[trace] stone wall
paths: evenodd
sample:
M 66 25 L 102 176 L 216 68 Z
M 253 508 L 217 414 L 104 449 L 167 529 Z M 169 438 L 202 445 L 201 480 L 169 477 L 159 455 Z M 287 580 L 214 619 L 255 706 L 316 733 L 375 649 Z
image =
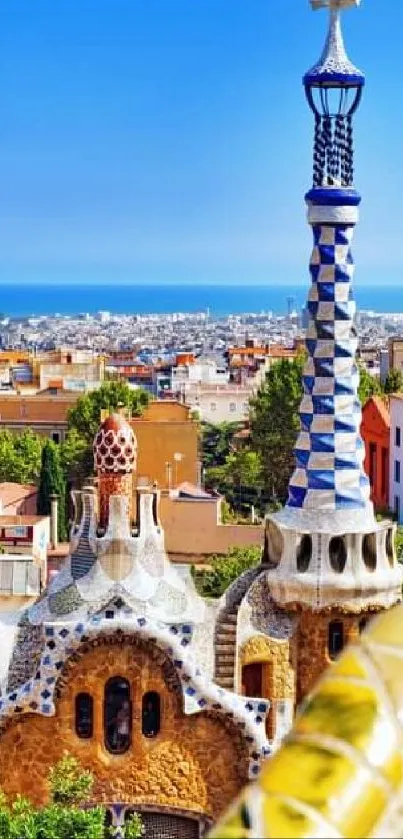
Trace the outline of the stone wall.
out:
M 238 731 L 232 722 L 211 714 L 183 715 L 176 674 L 168 660 L 162 663 L 160 651 L 131 645 L 124 639 L 114 644 L 93 645 L 71 659 L 61 678 L 55 717 L 47 718 L 36 715 L 24 715 L 12 721 L 0 738 L 0 786 L 8 794 L 24 793 L 39 804 L 46 801 L 48 793 L 46 779 L 50 768 L 66 750 L 77 756 L 85 767 L 92 770 L 96 778 L 94 801 L 163 805 L 202 813 L 215 819 L 228 805 L 246 781 L 248 759 Z M 130 681 L 133 709 L 132 744 L 128 752 L 122 755 L 109 754 L 104 745 L 103 718 L 103 697 L 105 684 L 112 676 L 122 676 Z M 74 717 L 75 697 L 81 691 L 90 692 L 94 701 L 94 733 L 92 740 L 80 740 L 75 733 Z M 155 738 L 147 739 L 141 733 L 141 706 L 143 694 L 151 689 L 161 695 L 161 731 Z
M 260 662 L 263 666 L 263 695 L 270 700 L 271 704 L 266 723 L 267 735 L 269 739 L 274 739 L 276 735 L 276 710 L 278 702 L 286 699 L 295 702 L 295 672 L 293 660 L 294 656 L 292 640 L 281 640 L 269 638 L 262 635 L 256 635 L 248 640 L 242 649 L 239 657 L 241 670 L 240 679 L 242 681 L 242 668 L 246 665 Z
M 328 610 L 323 612 L 302 611 L 300 615 L 297 642 L 298 656 L 297 679 L 297 699 L 298 703 L 309 693 L 318 679 L 331 662 L 328 650 L 328 639 L 329 623 L 333 621 L 339 621 L 343 622 L 344 645 L 355 641 L 360 635 L 360 623 L 370 616 L 364 613 L 359 615 L 345 614 L 339 610 Z

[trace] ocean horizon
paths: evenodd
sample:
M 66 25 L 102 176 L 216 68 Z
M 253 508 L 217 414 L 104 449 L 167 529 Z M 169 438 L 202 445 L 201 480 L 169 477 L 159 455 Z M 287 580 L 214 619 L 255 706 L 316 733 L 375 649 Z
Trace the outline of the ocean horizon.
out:
M 66 316 L 107 311 L 113 314 L 146 314 L 195 313 L 209 310 L 212 316 L 223 316 L 231 314 L 271 312 L 277 315 L 285 314 L 291 306 L 300 312 L 306 301 L 309 285 L 234 285 L 150 284 L 146 285 L 112 284 L 15 284 L 0 285 L 0 311 L 4 316 L 12 318 L 60 314 Z M 366 286 L 356 284 L 355 297 L 359 309 L 385 313 L 403 313 L 403 295 L 400 285 Z

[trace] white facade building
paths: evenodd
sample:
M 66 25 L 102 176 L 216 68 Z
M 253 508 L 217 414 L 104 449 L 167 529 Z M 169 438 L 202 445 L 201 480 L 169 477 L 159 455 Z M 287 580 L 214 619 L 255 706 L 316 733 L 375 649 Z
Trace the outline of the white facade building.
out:
M 395 512 L 399 524 L 403 524 L 403 395 L 395 394 L 390 397 L 390 448 L 389 491 L 389 502 L 391 509 Z
M 181 395 L 183 400 L 193 411 L 197 412 L 200 420 L 216 424 L 224 422 L 245 422 L 249 416 L 249 400 L 254 393 L 250 387 L 229 383 L 221 385 L 197 384 L 190 383 L 181 387 Z
M 229 379 L 229 372 L 224 366 L 219 368 L 214 361 L 207 359 L 199 359 L 193 363 L 185 364 L 180 364 L 172 368 L 172 389 L 174 392 L 183 389 L 183 385 L 192 384 L 211 384 L 215 385 L 228 383 Z

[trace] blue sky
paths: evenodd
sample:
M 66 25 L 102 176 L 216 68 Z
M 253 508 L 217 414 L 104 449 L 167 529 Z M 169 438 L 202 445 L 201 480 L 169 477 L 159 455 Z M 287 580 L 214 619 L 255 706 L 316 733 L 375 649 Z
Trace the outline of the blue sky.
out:
M 0 7 L 0 282 L 113 282 L 308 283 L 307 265 L 311 241 L 302 198 L 311 178 L 312 119 L 304 98 L 300 77 L 319 56 L 325 36 L 326 12 L 312 12 L 306 0 L 120 0 L 15 0 Z M 363 194 L 362 219 L 356 238 L 357 281 L 361 283 L 398 283 L 403 278 L 402 237 L 402 164 L 403 109 L 401 102 L 403 5 L 395 0 L 363 0 L 361 8 L 344 14 L 345 36 L 350 57 L 367 73 L 367 88 L 356 122 L 356 185 Z

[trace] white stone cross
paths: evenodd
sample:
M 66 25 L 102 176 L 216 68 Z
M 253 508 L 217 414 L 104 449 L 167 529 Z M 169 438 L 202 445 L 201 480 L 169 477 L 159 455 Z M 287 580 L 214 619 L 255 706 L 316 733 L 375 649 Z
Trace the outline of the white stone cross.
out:
M 360 5 L 361 0 L 310 0 L 311 5 L 314 11 L 321 8 L 328 8 L 331 10 L 340 11 L 347 8 Z

